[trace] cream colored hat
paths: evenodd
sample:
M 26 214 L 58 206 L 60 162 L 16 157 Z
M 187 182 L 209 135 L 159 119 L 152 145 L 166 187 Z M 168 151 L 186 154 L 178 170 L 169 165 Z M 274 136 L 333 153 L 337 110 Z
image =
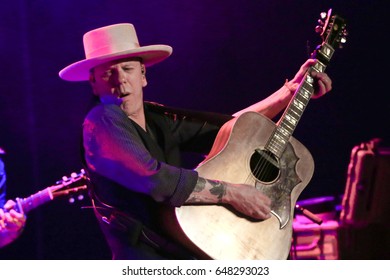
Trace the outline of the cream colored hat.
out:
M 69 81 L 87 81 L 89 78 L 89 73 L 92 68 L 103 63 L 114 60 L 131 57 L 138 57 L 142 58 L 144 65 L 149 66 L 158 63 L 170 56 L 172 52 L 172 47 L 165 45 L 153 45 L 140 47 L 135 29 L 133 25 L 128 23 L 121 23 L 92 30 L 84 34 L 83 40 L 85 55 L 86 59 L 74 63 L 66 67 L 59 72 L 59 76 L 63 79 Z

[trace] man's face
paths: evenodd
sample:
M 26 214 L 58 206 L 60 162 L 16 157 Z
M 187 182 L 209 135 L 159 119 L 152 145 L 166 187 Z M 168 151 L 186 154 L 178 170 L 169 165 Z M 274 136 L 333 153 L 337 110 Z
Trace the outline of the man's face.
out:
M 143 89 L 147 84 L 145 73 L 145 66 L 137 59 L 132 58 L 128 59 L 124 59 L 110 62 L 94 67 L 90 81 L 95 95 L 99 96 L 101 98 L 115 98 L 120 99 L 121 103 L 120 107 L 126 112 L 128 116 L 132 115 L 139 112 L 138 110 L 143 107 Z

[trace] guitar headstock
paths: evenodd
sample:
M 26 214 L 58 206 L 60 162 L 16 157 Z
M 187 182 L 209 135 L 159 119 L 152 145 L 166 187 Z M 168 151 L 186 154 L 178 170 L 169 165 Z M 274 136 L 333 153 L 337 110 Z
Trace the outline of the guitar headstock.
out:
M 346 29 L 346 23 L 344 19 L 337 15 L 332 15 L 332 9 L 329 9 L 327 13 L 323 11 L 320 15 L 320 19 L 318 20 L 318 24 L 315 29 L 316 32 L 319 33 L 322 38 L 323 42 L 329 45 L 333 48 L 342 48 L 345 44 L 348 33 Z
M 16 209 L 17 211 L 26 213 L 39 206 L 56 198 L 61 197 L 69 197 L 71 203 L 72 195 L 78 195 L 78 200 L 81 200 L 83 198 L 82 191 L 85 191 L 87 189 L 88 177 L 83 169 L 78 173 L 72 173 L 69 177 L 65 176 L 62 177 L 62 180 L 56 182 L 56 184 L 48 187 L 26 198 L 16 198 L 17 204 Z
M 86 174 L 84 169 L 81 169 L 79 173 L 74 172 L 72 173 L 71 173 L 69 177 L 65 176 L 62 177 L 62 179 L 56 182 L 55 185 L 67 186 L 68 185 L 83 179 L 85 180 L 86 178 Z
M 63 175 L 62 180 L 56 182 L 53 186 L 49 187 L 53 196 L 53 197 L 66 196 L 67 196 L 78 193 L 82 191 L 87 189 L 87 185 L 88 179 L 87 177 L 84 169 L 80 169 L 82 170 L 78 173 L 74 172 L 69 175 L 71 176 L 64 176 Z

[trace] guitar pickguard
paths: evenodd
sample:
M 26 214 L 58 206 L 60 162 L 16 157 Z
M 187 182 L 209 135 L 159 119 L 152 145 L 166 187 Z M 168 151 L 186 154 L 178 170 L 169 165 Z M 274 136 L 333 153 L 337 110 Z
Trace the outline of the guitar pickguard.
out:
M 299 184 L 301 180 L 296 172 L 296 166 L 299 159 L 295 153 L 293 148 L 291 144 L 288 144 L 284 152 L 278 162 L 279 164 L 279 174 L 278 179 L 271 183 L 272 184 L 262 182 L 257 179 L 255 183 L 255 187 L 260 190 L 264 193 L 271 199 L 272 203 L 271 205 L 272 213 L 279 221 L 280 225 L 280 229 L 284 228 L 287 225 L 290 218 L 291 208 L 291 194 L 295 186 Z

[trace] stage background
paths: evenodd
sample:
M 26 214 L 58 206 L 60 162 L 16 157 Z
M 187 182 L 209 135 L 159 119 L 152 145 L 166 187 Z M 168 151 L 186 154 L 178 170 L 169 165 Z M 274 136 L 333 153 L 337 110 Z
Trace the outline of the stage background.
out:
M 8 175 L 8 198 L 25 197 L 52 184 L 62 177 L 80 169 L 79 143 L 82 121 L 91 101 L 91 92 L 88 83 L 73 83 L 62 81 L 58 76 L 58 71 L 67 65 L 83 58 L 82 35 L 89 30 L 114 23 L 129 22 L 134 23 L 141 44 L 168 44 L 174 48 L 173 55 L 165 62 L 147 69 L 148 86 L 145 90 L 145 99 L 173 106 L 221 112 L 230 114 L 269 95 L 295 74 L 308 55 L 307 46 L 313 49 L 320 41 L 314 30 L 319 13 L 330 8 L 347 19 L 349 34 L 347 46 L 336 52 L 328 71 L 333 80 L 333 90 L 325 97 L 310 103 L 294 135 L 310 150 L 315 160 L 316 167 L 313 179 L 301 195 L 301 199 L 325 196 L 340 196 L 344 191 L 347 167 L 351 149 L 357 144 L 375 137 L 383 138 L 385 146 L 389 139 L 389 86 L 387 50 L 388 24 L 387 19 L 388 1 L 275 1 L 253 0 L 188 1 L 72 0 L 1 1 L 0 18 L 0 145 L 8 152 L 4 159 Z M 90 209 L 81 207 L 89 205 L 88 199 L 71 204 L 66 200 L 57 200 L 29 212 L 26 229 L 21 237 L 11 245 L 0 250 L 0 259 L 109 259 L 110 255 Z M 195 163 L 187 159 L 188 166 Z

